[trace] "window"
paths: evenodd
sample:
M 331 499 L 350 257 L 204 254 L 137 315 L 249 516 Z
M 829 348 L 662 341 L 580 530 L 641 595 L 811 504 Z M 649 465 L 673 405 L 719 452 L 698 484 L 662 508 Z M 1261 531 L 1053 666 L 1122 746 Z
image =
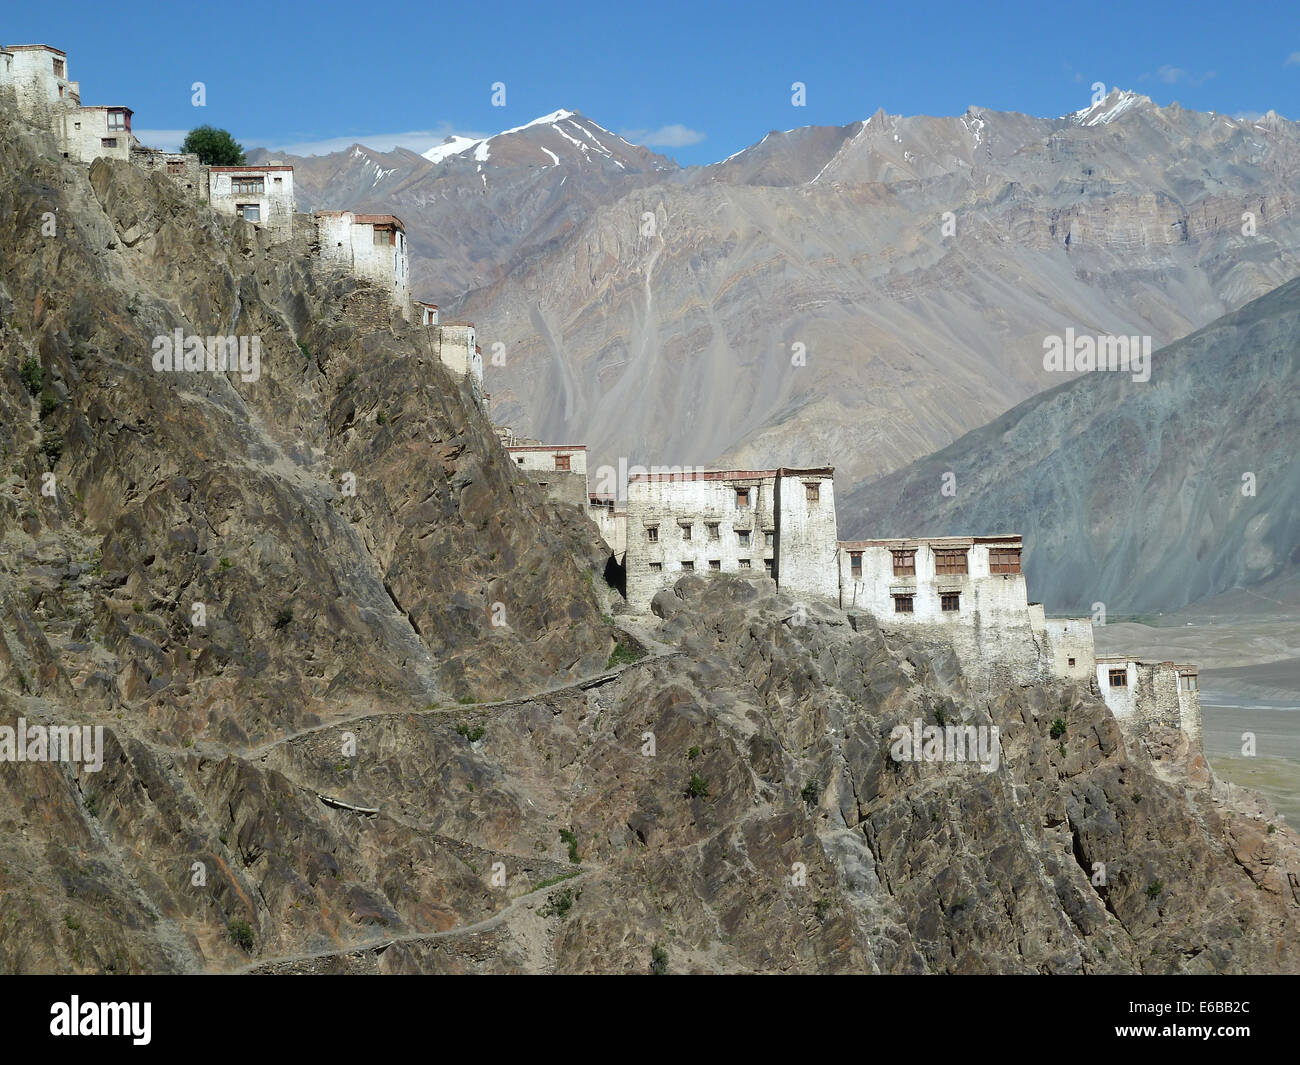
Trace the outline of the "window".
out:
M 391 246 L 394 242 L 394 230 L 377 227 L 374 230 L 374 235 L 373 242 L 375 246 Z
M 706 523 L 707 537 L 709 541 L 720 541 L 719 527 L 719 523 L 714 522 L 712 523 Z
M 555 467 L 556 471 L 569 471 L 571 468 L 571 455 L 556 454 L 554 457 Z
M 746 547 L 750 546 L 750 530 L 737 530 L 738 545 L 742 547 Z
M 1122 668 L 1120 669 L 1109 669 L 1109 686 L 1113 688 L 1123 687 L 1127 687 L 1127 670 Z
M 659 527 L 656 525 L 646 527 L 646 536 L 647 542 L 656 543 L 659 541 Z
M 260 204 L 236 204 L 236 211 L 237 216 L 249 222 L 260 222 Z
M 769 549 L 774 547 L 774 531 L 770 530 L 766 530 L 764 533 L 764 546 Z
M 767 576 L 772 577 L 774 576 L 774 560 L 769 558 L 764 559 L 764 566 Z
M 283 185 L 283 178 L 278 176 L 274 177 L 274 183 L 278 185 Z
M 738 488 L 735 490 L 736 496 L 736 506 L 742 508 L 747 508 L 750 504 L 750 488 Z
M 817 502 L 819 499 L 819 490 L 820 486 L 818 482 L 805 482 L 806 502 Z
M 167 173 L 171 175 L 183 174 L 184 165 L 183 161 L 179 160 L 167 160 Z
M 115 148 L 117 145 L 117 138 L 103 138 L 101 141 L 101 146 L 105 148 Z
M 1013 574 L 1021 572 L 1021 549 L 995 549 L 990 551 L 990 574 Z
M 259 195 L 264 193 L 264 178 L 255 176 L 241 176 L 232 178 L 232 194 L 252 194 Z
M 694 571 L 694 561 L 681 561 L 681 569 L 685 571 Z
M 850 560 L 851 578 L 860 579 L 862 575 L 862 551 L 854 551 L 850 553 Z
M 893 576 L 915 576 L 915 558 L 916 550 L 895 550 L 891 552 L 893 560 Z
M 935 549 L 936 575 L 963 575 L 968 573 L 968 552 L 964 549 Z
M 894 605 L 894 612 L 897 614 L 910 614 L 914 613 L 913 605 L 915 599 L 910 595 L 893 595 Z
M 680 523 L 681 537 L 683 541 L 692 541 L 692 525 L 689 523 Z
M 649 562 L 649 568 L 650 572 L 662 572 L 662 562 Z
M 708 569 L 715 571 L 720 571 L 721 567 L 720 560 L 708 560 Z
M 55 58 L 52 61 L 53 71 L 54 75 L 59 78 L 65 77 L 65 62 L 63 59 Z
M 125 131 L 129 128 L 125 111 L 117 109 L 110 109 L 107 113 L 107 129 L 111 132 L 118 132 Z
M 1180 677 L 1180 688 L 1185 691 L 1190 691 L 1197 690 L 1198 684 L 1198 676 L 1194 674 L 1182 674 Z
M 947 612 L 958 611 L 960 608 L 960 597 L 959 593 L 941 593 L 941 610 Z
M 1076 659 L 1071 656 L 1068 660 L 1068 666 L 1073 668 L 1076 664 Z
M 740 559 L 737 566 L 741 569 L 748 569 L 752 568 L 750 559 Z
M 522 466 L 524 465 L 524 459 L 521 455 L 520 457 L 516 457 L 516 461 L 517 465 Z

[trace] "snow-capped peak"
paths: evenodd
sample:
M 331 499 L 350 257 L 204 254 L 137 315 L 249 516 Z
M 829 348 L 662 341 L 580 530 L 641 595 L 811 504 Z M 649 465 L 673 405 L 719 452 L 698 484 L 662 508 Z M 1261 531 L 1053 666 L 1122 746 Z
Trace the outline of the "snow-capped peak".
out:
M 577 112 L 561 109 L 518 126 L 503 130 L 489 138 L 472 138 L 460 136 L 450 136 L 441 144 L 424 153 L 424 158 L 436 164 L 449 158 L 473 152 L 473 160 L 480 163 L 488 161 L 491 150 L 491 142 L 498 138 L 520 133 L 533 127 L 552 126 L 568 140 L 574 140 L 560 128 L 558 124 L 576 118 Z M 591 123 L 598 131 L 602 128 Z
M 1073 119 L 1078 125 L 1091 126 L 1109 124 L 1128 111 L 1141 104 L 1151 104 L 1150 98 L 1130 91 L 1113 89 L 1101 102 L 1075 112 L 1066 117 Z

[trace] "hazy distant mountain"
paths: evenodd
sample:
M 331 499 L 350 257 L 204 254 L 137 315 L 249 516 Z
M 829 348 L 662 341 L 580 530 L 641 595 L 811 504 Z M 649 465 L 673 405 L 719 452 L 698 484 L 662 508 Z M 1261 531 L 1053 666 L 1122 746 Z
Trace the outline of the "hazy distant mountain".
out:
M 1271 601 L 1300 575 L 1300 458 L 1295 443 L 1300 427 L 1300 280 L 1295 280 L 1154 355 L 1149 383 L 1111 372 L 1087 374 L 1014 407 L 995 422 L 961 438 L 943 450 L 839 500 L 841 527 L 851 536 L 1021 532 L 1026 536 L 1029 585 L 1051 609 L 1087 609 L 1098 600 L 1113 611 L 1169 610 L 1225 591 L 1264 585 Z M 944 473 L 955 473 L 956 496 L 941 495 Z
M 1064 330 L 1148 335 L 1160 347 L 1300 274 L 1295 175 L 1300 169 L 1300 126 L 1271 114 L 1255 122 L 1155 105 L 1148 98 L 1118 91 L 1096 106 L 1056 120 L 975 108 L 951 118 L 875 115 L 851 125 L 775 131 L 720 164 L 683 171 L 575 113 L 562 111 L 484 141 L 459 140 L 420 156 L 359 150 L 298 164 L 302 205 L 395 210 L 411 230 L 417 292 L 478 323 L 485 350 L 504 342 L 507 365 L 487 367 L 495 417 L 536 438 L 587 441 L 594 461 L 835 463 L 843 490 L 946 445 L 1060 379 L 1042 369 L 1042 337 Z M 1254 216 L 1255 235 L 1242 234 L 1246 212 Z

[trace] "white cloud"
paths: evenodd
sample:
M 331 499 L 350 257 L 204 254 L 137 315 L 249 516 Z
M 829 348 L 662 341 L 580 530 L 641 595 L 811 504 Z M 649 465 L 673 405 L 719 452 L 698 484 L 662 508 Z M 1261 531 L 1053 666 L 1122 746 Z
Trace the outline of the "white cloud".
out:
M 386 152 L 401 147 L 420 154 L 440 143 L 449 135 L 459 135 L 477 139 L 487 134 L 454 129 L 450 124 L 444 123 L 438 129 L 392 133 L 378 133 L 333 137 L 314 140 L 262 139 L 242 139 L 236 133 L 236 139 L 245 149 L 260 148 L 299 156 L 322 155 L 346 149 L 357 142 L 377 151 Z M 133 134 L 145 145 L 166 150 L 178 150 L 189 130 L 158 130 L 136 129 Z
M 669 124 L 654 130 L 624 130 L 619 134 L 629 142 L 649 147 L 660 147 L 679 148 L 696 144 L 706 139 L 706 135 L 680 124 Z
M 1296 65 L 1300 65 L 1300 50 L 1290 53 L 1284 62 L 1284 66 Z
M 1203 84 L 1216 76 L 1216 71 L 1210 71 L 1198 76 L 1192 75 L 1185 69 L 1166 64 L 1161 66 L 1154 74 L 1146 74 L 1142 76 L 1143 80 L 1153 78 L 1169 85 L 1184 83 L 1194 87 Z

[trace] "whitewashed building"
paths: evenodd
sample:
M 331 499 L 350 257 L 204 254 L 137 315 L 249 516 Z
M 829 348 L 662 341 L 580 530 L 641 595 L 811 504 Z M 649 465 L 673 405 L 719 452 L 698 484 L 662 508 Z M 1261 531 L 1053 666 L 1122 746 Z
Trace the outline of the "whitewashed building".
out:
M 1121 655 L 1109 655 L 1096 658 L 1096 679 L 1104 700 L 1119 723 L 1129 731 L 1140 731 L 1151 725 L 1162 725 L 1181 729 L 1191 742 L 1199 744 L 1202 736 L 1201 709 L 1199 699 L 1199 672 L 1196 666 L 1169 662 L 1152 663 Z
M 439 324 L 435 323 L 427 325 L 436 356 L 454 373 L 470 377 L 474 393 L 481 406 L 485 401 L 483 386 L 483 365 L 475 327 L 472 323 L 454 322 Z M 436 316 L 436 306 L 421 304 L 426 309 L 432 306 Z
M 585 445 L 561 445 L 534 443 L 507 445 L 507 451 L 516 467 L 534 483 L 546 490 L 548 497 L 586 509 L 589 503 L 587 473 L 587 450 Z
M 691 470 L 680 472 L 635 474 L 628 479 L 627 494 L 625 570 L 628 603 L 637 611 L 647 612 L 654 595 L 688 572 L 742 572 L 767 575 L 791 595 L 836 600 L 838 589 L 835 569 L 836 533 L 832 468 L 765 470 Z
M 296 204 L 293 181 L 293 167 L 284 165 L 242 165 L 238 166 L 213 166 L 208 169 L 208 199 L 216 212 L 232 217 L 239 217 L 265 231 L 275 241 L 288 239 L 292 234 Z
M 343 270 L 387 292 L 394 307 L 409 321 L 412 314 L 410 290 L 408 248 L 404 225 L 397 216 L 359 214 L 349 211 L 318 211 L 314 216 L 321 260 L 326 266 Z

